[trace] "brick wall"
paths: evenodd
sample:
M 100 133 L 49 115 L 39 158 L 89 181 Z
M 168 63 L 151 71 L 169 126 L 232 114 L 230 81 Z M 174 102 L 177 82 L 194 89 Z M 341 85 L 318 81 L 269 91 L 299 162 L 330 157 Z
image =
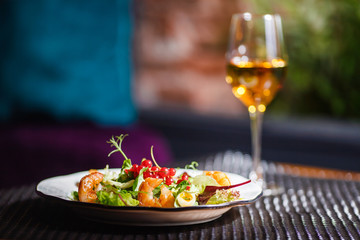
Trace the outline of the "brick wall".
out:
M 197 112 L 201 114 L 230 115 L 236 115 L 246 112 L 244 107 L 232 94 L 230 88 L 225 82 L 225 53 L 231 15 L 236 12 L 240 12 L 242 8 L 236 0 L 136 0 L 134 3 L 135 19 L 134 53 L 135 69 L 135 99 L 140 108 L 178 108 Z

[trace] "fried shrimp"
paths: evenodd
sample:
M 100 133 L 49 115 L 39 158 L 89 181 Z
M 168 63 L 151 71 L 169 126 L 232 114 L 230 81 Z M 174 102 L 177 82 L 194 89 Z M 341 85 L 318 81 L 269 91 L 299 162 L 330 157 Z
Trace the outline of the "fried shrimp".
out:
M 166 208 L 170 208 L 174 207 L 175 198 L 174 197 L 171 191 L 164 185 L 163 185 L 159 188 L 161 188 L 160 201 L 161 206 Z
M 84 202 L 95 203 L 97 199 L 96 189 L 97 189 L 100 183 L 103 179 L 103 174 L 99 172 L 92 171 L 91 173 L 83 177 L 80 181 L 78 191 L 79 201 Z
M 160 186 L 161 191 L 160 196 L 159 198 L 153 196 L 153 190 L 160 185 L 163 181 L 162 179 L 152 178 L 148 177 L 150 178 L 146 178 L 144 182 L 140 185 L 138 196 L 139 204 L 140 206 L 153 207 L 164 207 L 169 208 L 174 207 L 174 204 L 175 200 L 173 195 L 171 191 L 164 185 Z
M 224 172 L 218 171 L 204 171 L 205 175 L 214 178 L 218 184 L 222 186 L 226 186 L 231 185 L 230 179 L 228 177 Z

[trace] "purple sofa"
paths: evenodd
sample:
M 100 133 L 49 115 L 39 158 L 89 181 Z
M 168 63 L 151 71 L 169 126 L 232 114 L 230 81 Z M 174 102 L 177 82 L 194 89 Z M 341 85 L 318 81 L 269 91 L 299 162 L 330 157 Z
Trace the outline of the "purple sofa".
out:
M 140 163 L 143 158 L 151 158 L 150 152 L 151 146 L 154 146 L 154 152 L 155 158 L 159 165 L 168 165 L 173 161 L 173 157 L 167 142 L 159 133 L 145 126 L 139 125 L 133 125 L 129 127 L 102 127 L 92 124 L 87 123 L 83 124 L 78 123 L 74 124 L 51 124 L 30 123 L 26 124 L 14 124 L 1 127 L 0 142 L 1 165 L 0 184 L 0 189 L 24 184 L 28 184 L 39 181 L 45 178 L 91 169 L 103 169 L 108 163 L 111 168 L 116 168 L 121 167 L 123 161 L 123 157 L 120 153 L 116 153 L 108 158 L 108 153 L 113 150 L 107 142 L 112 136 L 117 136 L 121 134 L 128 134 L 123 143 L 122 147 L 128 157 L 135 163 Z

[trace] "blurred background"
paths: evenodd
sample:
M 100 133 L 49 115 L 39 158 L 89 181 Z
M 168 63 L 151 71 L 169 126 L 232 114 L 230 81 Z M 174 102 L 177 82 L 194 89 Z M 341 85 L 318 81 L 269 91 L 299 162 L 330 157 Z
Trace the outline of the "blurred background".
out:
M 209 1 L 155 1 L 136 1 L 135 10 L 136 27 L 135 36 L 135 96 L 139 107 L 146 112 L 145 118 L 155 114 L 153 124 L 160 129 L 166 128 L 169 138 L 173 139 L 178 155 L 186 157 L 208 151 L 222 150 L 228 148 L 251 152 L 250 143 L 250 134 L 247 109 L 229 93 L 229 87 L 224 83 L 225 69 L 224 56 L 227 46 L 230 19 L 232 14 L 247 11 L 255 13 L 278 13 L 282 16 L 286 45 L 290 59 L 287 79 L 284 88 L 270 105 L 265 114 L 264 126 L 263 159 L 359 170 L 360 166 L 359 144 L 360 94 L 360 82 L 357 72 L 360 55 L 357 45 L 360 34 L 360 5 L 355 1 L 296 1 L 292 0 L 280 1 L 232 1 L 211 0 Z M 167 112 L 172 112 L 176 117 L 166 119 L 156 111 Z
M 221 151 L 234 150 L 251 153 L 250 129 L 247 110 L 232 94 L 225 80 L 225 55 L 231 15 L 238 12 L 278 13 L 282 16 L 286 46 L 289 56 L 289 68 L 285 86 L 268 108 L 264 120 L 262 156 L 264 160 L 360 171 L 360 78 L 358 72 L 360 49 L 357 45 L 360 38 L 360 5 L 354 0 L 281 1 L 189 0 L 77 1 L 37 1 L 30 3 L 18 0 L 0 2 L 1 32 L 0 86 L 1 150 L 3 169 L 12 174 L 16 171 L 19 181 L 8 181 L 9 176 L 3 176 L 3 187 L 90 168 L 102 168 L 108 163 L 113 167 L 119 167 L 123 159 L 107 159 L 110 147 L 105 143 L 113 134 L 130 133 L 124 145 L 134 162 L 149 156 L 150 146 L 154 144 L 156 157 L 160 163 L 176 165 L 177 161 L 195 159 Z
M 276 114 L 286 116 L 309 116 L 353 120 L 357 121 L 360 117 L 360 82 L 357 76 L 357 67 L 360 57 L 357 46 L 360 33 L 359 7 L 356 1 L 301 1 L 287 0 L 283 2 L 273 1 L 230 1 L 212 0 L 208 1 L 157 1 L 157 5 L 152 1 L 136 1 L 135 16 L 137 27 L 135 32 L 136 80 L 136 97 L 140 106 L 145 108 L 174 106 L 199 113 L 222 115 L 226 117 L 234 117 L 245 112 L 228 92 L 228 86 L 222 83 L 225 73 L 224 62 L 230 18 L 233 13 L 246 11 L 258 13 L 274 12 L 282 15 L 286 42 L 290 61 L 286 88 L 269 109 L 270 114 Z

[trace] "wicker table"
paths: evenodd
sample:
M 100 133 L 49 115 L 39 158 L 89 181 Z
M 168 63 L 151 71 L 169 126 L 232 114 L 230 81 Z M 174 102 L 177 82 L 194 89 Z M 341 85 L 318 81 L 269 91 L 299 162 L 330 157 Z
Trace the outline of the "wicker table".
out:
M 358 173 L 349 173 L 299 166 L 271 163 L 263 161 L 263 165 L 266 172 L 266 178 L 284 187 L 285 192 L 279 195 L 263 197 L 253 204 L 243 207 L 237 207 L 232 209 L 220 218 L 208 223 L 187 226 L 167 227 L 135 227 L 107 225 L 84 220 L 77 216 L 69 209 L 41 198 L 35 193 L 35 184 L 12 189 L 0 190 L 0 238 L 11 239 L 360 239 L 360 185 Z M 209 156 L 199 160 L 199 169 L 219 169 L 247 176 L 251 163 L 249 156 L 236 152 L 228 151 Z

